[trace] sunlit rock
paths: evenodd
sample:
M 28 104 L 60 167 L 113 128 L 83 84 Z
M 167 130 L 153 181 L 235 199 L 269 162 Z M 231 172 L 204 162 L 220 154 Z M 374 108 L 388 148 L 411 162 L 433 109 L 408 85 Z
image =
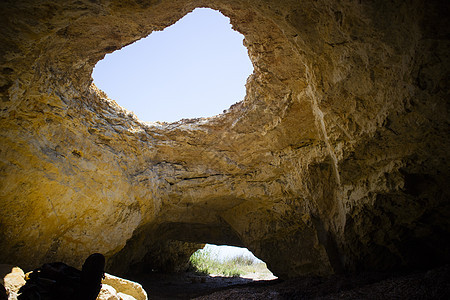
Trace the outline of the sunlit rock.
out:
M 13 300 L 17 299 L 18 294 L 19 290 L 25 283 L 25 275 L 22 269 L 16 266 L 9 265 L 5 265 L 1 264 L 0 267 L 0 283 L 5 287 L 9 300 Z
M 430 267 L 450 261 L 450 227 L 448 154 L 450 149 L 448 118 L 448 5 L 441 1 L 361 1 L 347 2 L 326 0 L 284 1 L 140 1 L 114 2 L 92 1 L 62 2 L 42 1 L 1 2 L 0 85 L 0 261 L 31 269 L 48 261 L 63 261 L 78 267 L 89 254 L 97 251 L 107 255 L 110 270 L 131 271 L 144 260 L 158 261 L 161 249 L 168 248 L 184 262 L 192 247 L 178 251 L 169 241 L 199 244 L 208 243 L 245 246 L 265 262 L 274 274 L 281 277 L 374 269 Z M 246 99 L 215 118 L 186 120 L 175 123 L 142 123 L 91 84 L 92 68 L 104 55 L 172 24 L 199 5 L 220 10 L 243 35 L 255 70 L 248 80 Z
M 102 289 L 101 289 L 97 298 L 97 300 L 121 300 L 117 294 L 117 292 L 113 287 L 106 284 L 102 284 Z
M 102 281 L 102 286 L 107 285 L 114 288 L 116 292 L 118 297 L 124 300 L 129 300 L 133 299 L 140 300 L 147 300 L 147 292 L 143 289 L 141 285 L 135 282 L 112 275 L 105 273 L 105 277 Z

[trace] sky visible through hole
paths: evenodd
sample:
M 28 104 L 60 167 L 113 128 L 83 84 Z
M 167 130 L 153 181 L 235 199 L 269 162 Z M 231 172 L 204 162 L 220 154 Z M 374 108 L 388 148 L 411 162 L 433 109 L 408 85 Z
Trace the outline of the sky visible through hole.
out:
M 103 60 L 99 61 L 93 71 L 94 84 L 127 110 L 133 111 L 140 120 L 149 122 L 156 121 L 173 122 L 185 118 L 210 117 L 221 113 L 235 103 L 244 99 L 246 78 L 254 71 L 243 42 L 243 35 L 232 29 L 228 18 L 213 9 L 197 8 L 173 25 L 159 32 L 154 32 L 149 36 L 106 56 Z

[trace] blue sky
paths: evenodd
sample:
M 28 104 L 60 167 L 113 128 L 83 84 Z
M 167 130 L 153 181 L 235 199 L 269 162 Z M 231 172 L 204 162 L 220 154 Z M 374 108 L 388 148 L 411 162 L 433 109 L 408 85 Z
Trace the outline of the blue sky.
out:
M 199 7 L 163 31 L 153 32 L 151 35 L 113 53 L 108 55 L 95 66 L 93 74 L 94 83 L 120 105 L 134 112 L 141 121 L 163 121 L 172 122 L 184 118 L 207 117 L 219 114 L 233 104 L 242 100 L 245 95 L 245 83 L 248 76 L 254 71 L 243 42 L 243 35 L 231 29 L 229 19 L 217 11 Z

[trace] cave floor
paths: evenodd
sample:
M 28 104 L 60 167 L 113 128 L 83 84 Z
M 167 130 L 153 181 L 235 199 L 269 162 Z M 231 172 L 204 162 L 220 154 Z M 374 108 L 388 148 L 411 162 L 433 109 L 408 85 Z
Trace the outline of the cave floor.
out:
M 202 276 L 191 273 L 171 274 L 160 274 L 156 273 L 137 276 L 130 278 L 142 284 L 150 299 L 450 299 L 450 266 L 447 265 L 427 271 L 403 273 L 363 273 L 351 275 L 335 275 L 327 277 L 304 277 L 287 280 L 256 280 L 238 277 Z
M 270 286 L 275 284 L 280 280 L 261 280 L 261 278 L 230 277 L 218 276 L 200 275 L 190 272 L 184 273 L 176 273 L 172 274 L 160 273 L 154 273 L 142 275 L 128 276 L 127 278 L 142 284 L 148 295 L 149 299 L 191 299 L 202 296 L 206 296 L 213 293 L 223 291 L 232 288 L 240 288 L 254 286 Z

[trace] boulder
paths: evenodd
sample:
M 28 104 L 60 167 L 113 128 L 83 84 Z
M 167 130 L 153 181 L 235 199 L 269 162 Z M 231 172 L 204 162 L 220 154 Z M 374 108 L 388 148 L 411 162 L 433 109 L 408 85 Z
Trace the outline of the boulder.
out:
M 18 292 L 21 286 L 25 285 L 25 275 L 22 269 L 16 266 L 10 265 L 0 264 L 0 282 L 5 288 L 8 295 L 8 299 L 11 300 L 17 299 Z
M 102 290 L 106 286 L 113 287 L 117 293 L 118 299 L 126 300 L 130 300 L 134 299 L 139 300 L 147 300 L 148 298 L 146 292 L 139 283 L 128 280 L 106 273 L 104 278 L 102 282 Z

